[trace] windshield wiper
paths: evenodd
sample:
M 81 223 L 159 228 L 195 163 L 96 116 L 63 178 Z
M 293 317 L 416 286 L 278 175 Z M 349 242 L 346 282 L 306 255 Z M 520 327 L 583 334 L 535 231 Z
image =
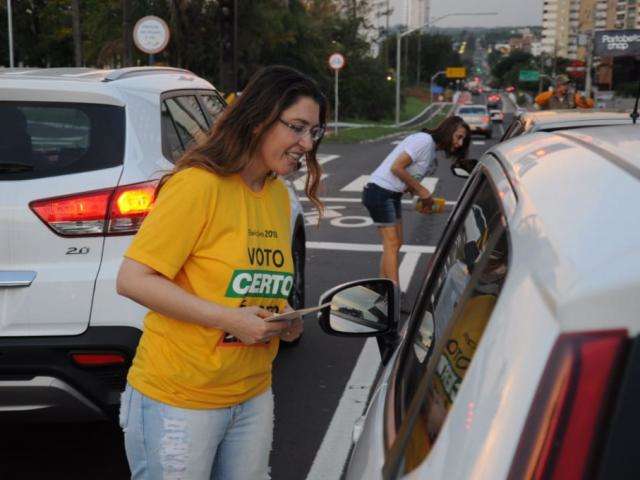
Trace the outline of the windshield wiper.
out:
M 34 171 L 34 166 L 22 163 L 0 163 L 0 173 L 17 173 L 30 171 Z

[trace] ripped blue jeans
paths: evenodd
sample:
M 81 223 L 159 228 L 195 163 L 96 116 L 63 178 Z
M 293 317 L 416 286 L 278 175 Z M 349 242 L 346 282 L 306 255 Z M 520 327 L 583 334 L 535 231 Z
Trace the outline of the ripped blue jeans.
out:
M 269 458 L 273 434 L 273 395 L 271 390 L 236 406 L 226 408 L 201 410 L 177 408 L 151 399 L 127 384 L 121 400 L 120 425 L 124 432 L 126 453 L 131 471 L 131 478 L 135 480 L 256 480 L 269 479 Z

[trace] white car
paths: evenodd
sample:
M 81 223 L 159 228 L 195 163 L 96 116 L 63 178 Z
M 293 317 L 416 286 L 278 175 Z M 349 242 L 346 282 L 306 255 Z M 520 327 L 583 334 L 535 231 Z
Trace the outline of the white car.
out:
M 402 331 L 396 334 L 399 319 L 398 290 L 390 281 L 379 279 L 361 280 L 332 289 L 321 297 L 321 303 L 331 301 L 331 307 L 320 314 L 321 327 L 332 335 L 377 337 L 383 364 L 363 417 L 356 422 L 353 446 L 344 479 L 529 479 L 638 478 L 640 463 L 636 446 L 640 376 L 640 221 L 636 206 L 640 203 L 640 126 L 628 125 L 530 134 L 493 147 L 483 157 L 467 181 L 429 265 L 413 310 Z M 372 301 L 357 302 L 350 291 L 355 288 L 372 292 L 363 298 L 375 298 L 376 315 L 371 315 Z M 344 299 L 350 299 L 348 315 L 340 315 Z
M 462 105 L 457 107 L 455 114 L 461 117 L 469 126 L 472 134 L 477 133 L 484 135 L 488 139 L 492 137 L 492 124 L 488 109 L 485 105 L 474 104 L 476 105 Z
M 492 122 L 502 123 L 504 119 L 504 114 L 502 110 L 494 109 L 490 109 L 489 111 L 490 117 Z
M 548 131 L 565 130 L 574 128 L 593 127 L 617 125 L 627 125 L 632 123 L 632 119 L 628 113 L 616 112 L 610 112 L 576 109 L 571 109 L 567 110 L 525 111 L 516 111 L 516 117 L 513 121 L 506 129 L 501 141 L 507 140 L 517 136 L 542 131 Z
M 99 418 L 116 412 L 127 371 L 139 339 L 144 308 L 116 294 L 115 280 L 124 252 L 150 208 L 150 199 L 158 179 L 191 143 L 204 137 L 226 104 L 212 84 L 186 70 L 142 67 L 113 70 L 69 69 L 0 70 L 0 289 L 0 414 L 29 419 Z M 304 304 L 305 233 L 301 205 L 290 188 L 292 215 L 292 246 L 296 270 L 291 302 L 297 309 Z

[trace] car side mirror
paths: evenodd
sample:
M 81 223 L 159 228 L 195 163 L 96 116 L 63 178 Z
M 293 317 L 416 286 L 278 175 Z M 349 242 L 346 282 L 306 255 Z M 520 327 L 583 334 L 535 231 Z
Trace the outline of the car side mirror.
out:
M 451 166 L 451 170 L 454 176 L 461 178 L 468 178 L 478 163 L 478 160 L 474 159 L 464 159 L 454 162 Z
M 330 307 L 322 310 L 319 314 L 319 322 L 322 329 L 330 335 L 359 337 L 382 336 L 395 331 L 399 314 L 399 291 L 397 287 L 390 279 L 367 279 L 347 283 L 336 287 L 324 293 L 320 299 L 320 305 L 330 303 Z

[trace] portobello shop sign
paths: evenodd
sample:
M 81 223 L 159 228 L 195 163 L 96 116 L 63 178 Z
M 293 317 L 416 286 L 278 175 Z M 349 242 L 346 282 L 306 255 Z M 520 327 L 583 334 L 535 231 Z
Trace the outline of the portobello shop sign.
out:
M 640 29 L 628 29 L 626 30 L 607 30 L 595 32 L 595 55 L 605 57 L 630 56 L 636 56 L 640 55 Z

